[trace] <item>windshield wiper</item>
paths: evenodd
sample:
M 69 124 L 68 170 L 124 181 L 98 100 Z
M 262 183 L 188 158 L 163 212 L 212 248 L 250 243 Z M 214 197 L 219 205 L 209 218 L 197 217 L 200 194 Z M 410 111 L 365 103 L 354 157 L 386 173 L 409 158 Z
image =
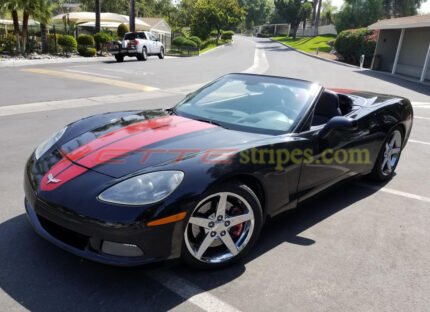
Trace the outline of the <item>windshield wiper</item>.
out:
M 174 107 L 166 109 L 165 110 L 165 111 L 170 113 L 174 115 L 177 115 L 176 111 Z
M 207 123 L 217 126 L 227 129 L 229 129 L 223 125 L 221 125 L 221 124 L 211 120 L 207 119 L 194 119 L 201 122 L 203 122 Z

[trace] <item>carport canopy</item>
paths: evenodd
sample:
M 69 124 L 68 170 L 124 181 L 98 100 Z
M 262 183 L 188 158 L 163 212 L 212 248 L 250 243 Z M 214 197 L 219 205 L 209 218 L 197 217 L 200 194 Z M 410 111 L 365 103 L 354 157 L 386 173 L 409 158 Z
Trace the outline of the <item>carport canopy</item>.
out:
M 430 61 L 430 14 L 422 15 L 382 20 L 368 27 L 372 30 L 379 30 L 380 32 L 377 44 L 375 51 L 375 55 L 382 53 L 389 59 L 385 65 L 385 70 L 390 70 L 393 75 L 397 73 L 418 77 L 422 82 L 427 79 L 430 74 L 428 69 Z M 389 62 L 390 66 L 386 66 Z M 391 51 L 393 52 L 390 56 Z

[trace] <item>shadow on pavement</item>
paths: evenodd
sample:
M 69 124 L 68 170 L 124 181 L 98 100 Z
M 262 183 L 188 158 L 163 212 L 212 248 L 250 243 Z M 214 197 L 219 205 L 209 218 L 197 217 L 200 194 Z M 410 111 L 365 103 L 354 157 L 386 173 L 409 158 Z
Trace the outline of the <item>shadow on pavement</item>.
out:
M 88 311 L 109 310 L 134 311 L 138 310 L 165 311 L 173 308 L 186 301 L 149 277 L 148 271 L 153 271 L 154 267 L 163 272 L 174 272 L 206 291 L 219 287 L 239 277 L 246 272 L 245 264 L 238 264 L 218 271 L 197 271 L 178 265 L 176 261 L 168 263 L 134 268 L 116 268 L 90 262 L 69 254 L 53 246 L 36 235 L 31 228 L 23 214 L 0 224 L 0 288 L 25 308 L 37 312 L 68 310 Z M 287 242 L 305 247 L 317 243 L 313 240 L 300 236 L 300 233 L 343 209 L 375 192 L 374 190 L 358 186 L 353 183 L 347 183 L 339 186 L 313 200 L 304 203 L 301 208 L 269 221 L 269 226 L 265 226 L 260 239 L 246 260 L 248 262 L 265 254 L 280 244 Z
M 430 90 L 429 86 L 418 82 L 419 81 L 410 81 L 400 77 L 393 76 L 388 73 L 386 73 L 370 70 L 356 70 L 355 72 L 363 75 L 382 80 L 389 82 L 414 91 L 426 95 L 430 96 Z

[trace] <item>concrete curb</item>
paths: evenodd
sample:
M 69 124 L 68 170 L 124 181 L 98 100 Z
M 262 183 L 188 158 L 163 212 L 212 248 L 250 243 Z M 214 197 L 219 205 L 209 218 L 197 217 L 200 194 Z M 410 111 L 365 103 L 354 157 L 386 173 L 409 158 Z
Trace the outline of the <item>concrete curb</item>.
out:
M 361 69 L 359 66 L 358 66 L 345 63 L 338 61 L 327 59 L 307 52 L 301 51 L 286 44 L 278 41 L 271 38 L 268 38 L 273 42 L 278 43 L 287 47 L 299 53 L 324 61 L 352 68 L 363 70 L 370 70 L 366 68 Z
M 46 59 L 37 59 L 29 60 L 25 59 L 15 60 L 10 60 L 0 61 L 0 68 L 13 67 L 33 66 L 38 65 L 58 64 L 75 63 L 89 63 L 100 62 L 109 60 L 111 59 L 108 56 L 104 57 L 95 57 L 91 58 L 79 57 L 64 58 Z

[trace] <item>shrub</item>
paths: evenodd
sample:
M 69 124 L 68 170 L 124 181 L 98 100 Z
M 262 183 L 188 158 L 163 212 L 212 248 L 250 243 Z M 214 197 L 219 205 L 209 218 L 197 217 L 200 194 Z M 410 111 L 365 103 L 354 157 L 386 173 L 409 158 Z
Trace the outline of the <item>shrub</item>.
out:
M 78 49 L 79 56 L 80 55 L 84 57 L 93 57 L 95 56 L 97 51 L 96 50 L 95 48 L 90 48 L 82 46 L 81 45 Z
M 120 24 L 117 29 L 117 36 L 122 39 L 127 32 L 129 32 L 129 28 L 128 25 L 124 24 Z
M 78 45 L 86 47 L 94 47 L 95 43 L 93 36 L 84 34 L 80 34 L 77 40 Z
M 195 48 L 196 48 L 199 46 L 196 44 L 197 43 L 189 39 L 185 38 L 185 40 L 183 42 L 182 47 Z
M 217 40 L 215 39 L 209 39 L 205 41 L 204 41 L 200 47 L 200 49 L 204 49 L 211 45 L 217 45 Z
M 192 36 L 188 38 L 190 40 L 196 43 L 197 47 L 200 47 L 202 44 L 202 40 L 197 36 Z
M 352 64 L 358 65 L 360 60 L 361 55 L 365 54 L 365 66 L 368 66 L 370 64 L 376 45 L 376 40 L 373 32 L 365 28 L 361 28 L 359 29 L 347 30 L 340 33 L 336 39 L 334 45 L 338 53 L 342 55 L 345 61 Z
M 224 31 L 221 36 L 221 39 L 224 40 L 232 40 L 232 38 L 234 34 L 234 32 L 230 30 L 231 31 Z
M 5 52 L 9 52 L 7 53 L 12 54 L 15 52 L 16 46 L 16 38 L 14 34 L 10 33 L 8 33 L 4 38 L 0 38 L 0 48 Z
M 73 52 L 76 51 L 77 46 L 77 42 L 73 36 L 67 35 L 57 35 L 58 41 L 59 46 L 62 48 L 63 53 L 64 53 L 68 54 Z
M 213 37 L 217 37 L 218 35 L 218 31 L 217 30 L 213 30 L 210 32 L 210 36 Z
M 175 37 L 172 42 L 173 45 L 178 47 L 182 47 L 183 44 L 186 39 L 186 38 L 182 36 L 177 36 L 179 37 Z
M 100 32 L 94 35 L 95 42 L 99 44 L 102 52 L 107 50 L 107 46 L 112 40 L 113 39 L 111 35 L 105 32 Z

